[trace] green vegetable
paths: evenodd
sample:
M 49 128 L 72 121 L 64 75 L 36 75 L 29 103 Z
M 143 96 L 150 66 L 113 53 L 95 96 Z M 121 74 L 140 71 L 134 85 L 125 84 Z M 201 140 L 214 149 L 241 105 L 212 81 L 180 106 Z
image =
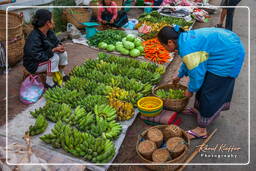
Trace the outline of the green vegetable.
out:
M 128 50 L 124 48 L 120 48 L 120 50 L 121 54 L 126 55 L 130 54 L 129 53 L 129 50 Z
M 107 48 L 107 44 L 104 42 L 100 42 L 98 46 L 100 49 L 106 49 Z
M 115 50 L 115 46 L 112 44 L 108 45 L 107 44 L 106 50 L 111 52 Z
M 123 45 L 117 45 L 116 48 L 117 51 L 120 52 L 121 52 L 121 49 L 124 48 Z
M 97 47 L 99 43 L 103 41 L 107 44 L 111 44 L 115 45 L 116 43 L 117 42 L 122 41 L 123 38 L 126 37 L 126 33 L 124 31 L 118 30 L 114 30 L 108 29 L 110 30 L 106 30 L 98 32 L 92 37 L 88 40 L 88 44 L 91 46 Z
M 156 93 L 156 95 L 164 99 L 166 98 L 175 99 L 181 99 L 185 97 L 184 94 L 185 91 L 181 89 L 175 89 L 177 90 L 171 89 L 168 90 L 168 91 L 160 89 L 161 90 L 157 90 Z
M 141 53 L 145 51 L 144 50 L 143 46 L 139 46 L 135 48 L 138 49 Z
M 126 40 L 123 44 L 125 48 L 131 50 L 132 48 L 133 50 L 135 46 L 134 43 L 127 41 Z
M 115 45 L 117 46 L 122 45 L 124 44 L 120 41 L 118 41 L 118 43 L 117 41 Z
M 130 52 L 130 56 L 134 57 L 138 57 L 140 55 L 140 51 L 137 49 L 132 49 Z
M 133 42 L 135 40 L 135 36 L 131 34 L 128 34 L 126 38 L 127 41 Z
M 142 45 L 141 42 L 141 40 L 137 38 L 136 38 L 134 42 L 135 46 L 138 47 Z

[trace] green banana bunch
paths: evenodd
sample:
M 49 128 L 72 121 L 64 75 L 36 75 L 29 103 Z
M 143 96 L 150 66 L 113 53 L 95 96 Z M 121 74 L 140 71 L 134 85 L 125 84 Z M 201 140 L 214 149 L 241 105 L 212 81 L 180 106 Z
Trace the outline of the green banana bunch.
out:
M 105 133 L 102 134 L 102 137 L 108 139 L 115 139 L 121 134 L 122 130 L 122 126 L 118 123 L 114 121 L 112 121 L 108 123 L 108 127 Z
M 81 95 L 81 92 L 79 92 L 76 90 L 70 90 L 66 88 L 54 87 L 56 88 L 49 89 L 45 92 L 44 97 L 45 97 L 47 101 L 57 103 L 65 103 L 71 105 L 71 107 L 75 107 L 75 106 L 74 102 L 78 100 Z
M 61 105 L 59 104 L 52 103 L 48 103 L 43 107 L 41 107 L 37 109 L 35 109 L 35 111 L 30 112 L 31 115 L 35 118 L 37 118 L 40 114 L 44 115 L 48 120 L 48 116 L 53 115 L 51 114 L 59 111 L 60 111 Z M 52 121 L 51 119 L 50 121 Z
M 76 126 L 79 130 L 83 131 L 87 131 L 90 130 L 91 126 L 94 122 L 95 118 L 93 114 L 91 113 L 84 114 L 86 113 L 82 114 L 80 114 L 76 115 L 75 120 Z
M 53 129 L 52 129 L 50 134 L 47 134 L 40 137 L 41 140 L 48 144 L 50 144 L 55 148 L 61 148 L 61 141 L 60 137 L 62 134 L 64 130 L 64 129 L 63 125 L 61 121 L 58 121 L 55 125 Z
M 30 136 L 32 136 L 40 134 L 44 132 L 48 126 L 48 122 L 47 121 L 43 115 L 39 115 L 36 120 L 35 124 L 30 126 L 29 128 L 29 132 L 28 130 Z
M 108 105 L 95 105 L 94 110 L 95 115 L 104 119 L 107 121 L 111 121 L 115 120 L 117 116 L 116 111 L 114 108 Z
M 98 155 L 96 156 L 98 157 L 96 157 L 91 160 L 96 163 L 106 163 L 108 162 L 114 157 L 115 153 L 115 147 L 113 143 L 114 142 L 109 141 L 111 140 L 106 140 L 104 146 L 104 151 Z
M 102 117 L 96 116 L 96 123 L 92 125 L 91 124 L 90 134 L 94 136 L 95 137 L 100 137 L 105 131 L 106 133 L 107 128 L 109 127 L 109 123 L 104 119 Z
M 95 104 L 101 105 L 104 104 L 108 104 L 108 101 L 106 97 L 105 96 L 93 95 L 89 95 L 80 100 L 75 102 L 76 106 L 80 106 L 79 105 L 83 107 L 86 111 L 87 112 L 92 112 L 94 109 Z
M 97 163 L 106 163 L 108 162 L 114 157 L 115 153 L 115 147 L 112 141 L 98 137 L 100 138 L 95 138 L 90 134 L 85 132 L 81 132 L 75 128 L 73 128 L 69 125 L 67 125 L 60 121 L 58 121 L 55 125 L 50 134 L 47 134 L 40 137 L 41 140 L 48 144 L 50 144 L 55 148 L 61 148 L 65 151 L 69 153 L 70 153 L 76 157 L 81 157 L 85 160 L 91 161 Z M 100 119 L 102 118 L 97 118 Z
M 107 95 L 112 89 L 112 87 L 104 84 L 102 83 L 97 84 L 99 85 L 94 86 L 95 89 L 91 91 L 93 93 L 91 94 L 98 95 Z

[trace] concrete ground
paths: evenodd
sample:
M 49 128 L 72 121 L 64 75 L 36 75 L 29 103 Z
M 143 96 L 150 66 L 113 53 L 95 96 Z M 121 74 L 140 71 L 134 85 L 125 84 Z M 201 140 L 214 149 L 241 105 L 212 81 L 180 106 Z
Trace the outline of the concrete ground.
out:
M 198 156 L 191 163 L 230 163 L 231 166 L 222 166 L 221 165 L 211 166 L 198 165 L 194 166 L 189 166 L 184 170 L 220 171 L 227 171 L 231 170 L 238 171 L 248 171 L 255 170 L 253 166 L 255 166 L 256 157 L 255 153 L 251 153 L 251 161 L 250 166 L 233 166 L 231 165 L 235 165 L 231 163 L 247 163 L 249 159 L 248 156 L 248 120 L 251 124 L 251 151 L 255 151 L 256 142 L 255 123 L 255 118 L 254 113 L 256 104 L 254 84 L 255 85 L 256 74 L 255 69 L 256 64 L 255 60 L 251 60 L 251 71 L 248 73 L 248 54 L 251 53 L 251 59 L 255 58 L 256 51 L 255 46 L 256 35 L 255 32 L 256 25 L 255 20 L 256 15 L 255 11 L 251 11 L 252 18 L 251 29 L 251 52 L 248 48 L 248 14 L 247 9 L 237 9 L 234 20 L 234 30 L 241 38 L 247 50 L 247 54 L 244 66 L 239 77 L 236 82 L 235 90 L 232 103 L 231 110 L 223 113 L 209 128 L 209 133 L 216 128 L 219 130 L 209 143 L 209 147 L 224 144 L 228 146 L 232 146 L 241 148 L 241 150 L 231 153 L 218 151 L 212 152 L 200 152 Z M 114 162 L 117 163 L 134 163 L 138 162 L 138 159 L 135 148 L 138 134 L 147 128 L 148 126 L 142 122 L 138 117 L 129 130 L 120 150 L 119 154 Z M 22 77 L 22 67 L 21 64 L 11 69 L 8 76 L 9 98 L 8 117 L 10 120 L 23 110 L 28 107 L 19 102 L 18 95 L 20 85 Z M 87 48 L 83 46 L 66 43 L 65 46 L 66 47 L 70 57 L 70 64 L 66 70 L 68 72 L 76 65 L 78 65 L 87 58 L 96 57 L 97 51 Z M 0 78 L 0 125 L 5 124 L 5 76 L 1 75 Z M 178 57 L 169 68 L 162 82 L 163 83 L 169 82 L 174 74 L 175 75 L 179 66 L 180 60 Z M 140 171 L 144 171 L 149 170 L 142 166 L 133 166 L 113 166 L 108 170 L 115 171 L 123 170 Z M 195 127 L 196 123 L 194 118 L 180 115 L 183 120 L 181 127 L 185 129 L 190 129 Z M 248 74 L 251 74 L 251 116 L 250 121 L 248 115 Z M 237 155 L 237 158 L 217 158 L 203 157 L 204 154 L 228 154 Z M 196 28 L 210 26 L 214 26 L 217 22 L 218 18 L 216 13 L 209 23 L 197 24 L 195 26 Z M 255 0 L 244 0 L 238 5 L 245 5 L 251 7 L 256 6 Z M 197 140 L 192 142 L 190 152 L 192 152 L 195 146 L 201 144 L 203 140 Z M 218 4 L 219 0 L 217 1 L 213 1 L 214 4 Z M 187 79 L 182 82 L 186 83 Z M 191 106 L 193 100 L 191 100 Z

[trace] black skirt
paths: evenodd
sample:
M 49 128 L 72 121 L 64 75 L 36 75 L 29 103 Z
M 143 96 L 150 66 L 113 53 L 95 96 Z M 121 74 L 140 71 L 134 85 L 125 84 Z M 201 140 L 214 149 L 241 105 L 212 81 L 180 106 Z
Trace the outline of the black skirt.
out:
M 202 86 L 196 94 L 195 106 L 194 106 L 199 112 L 199 114 L 197 118 L 198 120 L 198 125 L 201 127 L 206 127 L 214 120 L 219 116 L 220 112 L 224 110 L 228 110 L 230 107 L 230 103 L 232 98 L 235 82 L 235 78 L 227 77 L 221 77 L 216 75 L 209 72 L 207 72 Z

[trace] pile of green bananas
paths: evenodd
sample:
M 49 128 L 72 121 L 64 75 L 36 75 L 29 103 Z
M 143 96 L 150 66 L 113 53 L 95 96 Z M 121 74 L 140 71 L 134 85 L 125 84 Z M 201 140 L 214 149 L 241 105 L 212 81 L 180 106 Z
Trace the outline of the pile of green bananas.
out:
M 44 97 L 46 98 L 47 102 L 60 103 L 60 104 L 64 103 L 68 104 L 72 107 L 76 107 L 75 105 L 75 101 L 77 101 L 82 95 L 83 97 L 83 93 L 79 92 L 76 90 L 70 90 L 66 88 L 56 87 L 55 88 L 49 89 L 45 92 Z
M 44 132 L 48 126 L 48 122 L 47 121 L 43 115 L 39 115 L 36 120 L 35 124 L 30 126 L 29 128 L 29 132 L 28 130 L 30 136 L 32 136 L 40 134 Z
M 136 68 L 149 71 L 152 73 L 157 73 L 162 74 L 166 71 L 165 70 L 164 66 L 153 63 L 146 62 L 135 60 L 131 58 L 127 58 L 116 56 L 112 54 L 108 54 L 101 52 L 97 54 L 100 61 L 101 60 L 109 63 L 113 63 L 120 64 L 122 66 L 124 66 Z
M 96 116 L 96 123 L 91 126 L 90 133 L 92 135 L 95 137 L 101 137 L 101 136 L 106 139 L 115 139 L 119 136 L 122 131 L 122 126 L 114 120 L 110 122 L 108 122 L 104 119 L 100 117 Z
M 91 135 L 87 133 L 81 132 L 76 129 L 71 127 L 71 126 L 64 124 L 60 121 L 55 124 L 55 125 L 50 134 L 46 134 L 46 135 L 40 137 L 40 139 L 46 143 L 50 144 L 55 148 L 61 148 L 68 152 L 77 157 L 82 157 L 83 159 L 91 161 L 95 163 L 106 163 L 108 162 L 114 157 L 115 153 L 115 147 L 113 143 L 109 140 L 108 140 L 101 138 L 95 138 Z
M 112 107 L 108 105 L 95 105 L 94 110 L 95 115 L 102 118 L 107 121 L 109 122 L 115 120 L 117 115 L 116 112 L 116 110 Z
M 89 95 L 85 97 L 80 100 L 79 100 L 75 102 L 76 106 L 80 106 L 79 105 L 85 109 L 87 113 L 88 112 L 92 112 L 94 111 L 94 107 L 97 103 L 97 105 L 108 104 L 108 100 L 107 97 L 98 95 Z
M 60 120 L 67 122 L 65 123 L 70 123 L 71 121 L 70 116 L 71 118 L 72 111 L 70 106 L 66 104 L 61 104 L 48 102 L 44 107 L 41 107 L 30 113 L 32 116 L 36 118 L 37 117 L 41 114 L 42 115 L 48 120 L 54 122 L 56 122 Z

